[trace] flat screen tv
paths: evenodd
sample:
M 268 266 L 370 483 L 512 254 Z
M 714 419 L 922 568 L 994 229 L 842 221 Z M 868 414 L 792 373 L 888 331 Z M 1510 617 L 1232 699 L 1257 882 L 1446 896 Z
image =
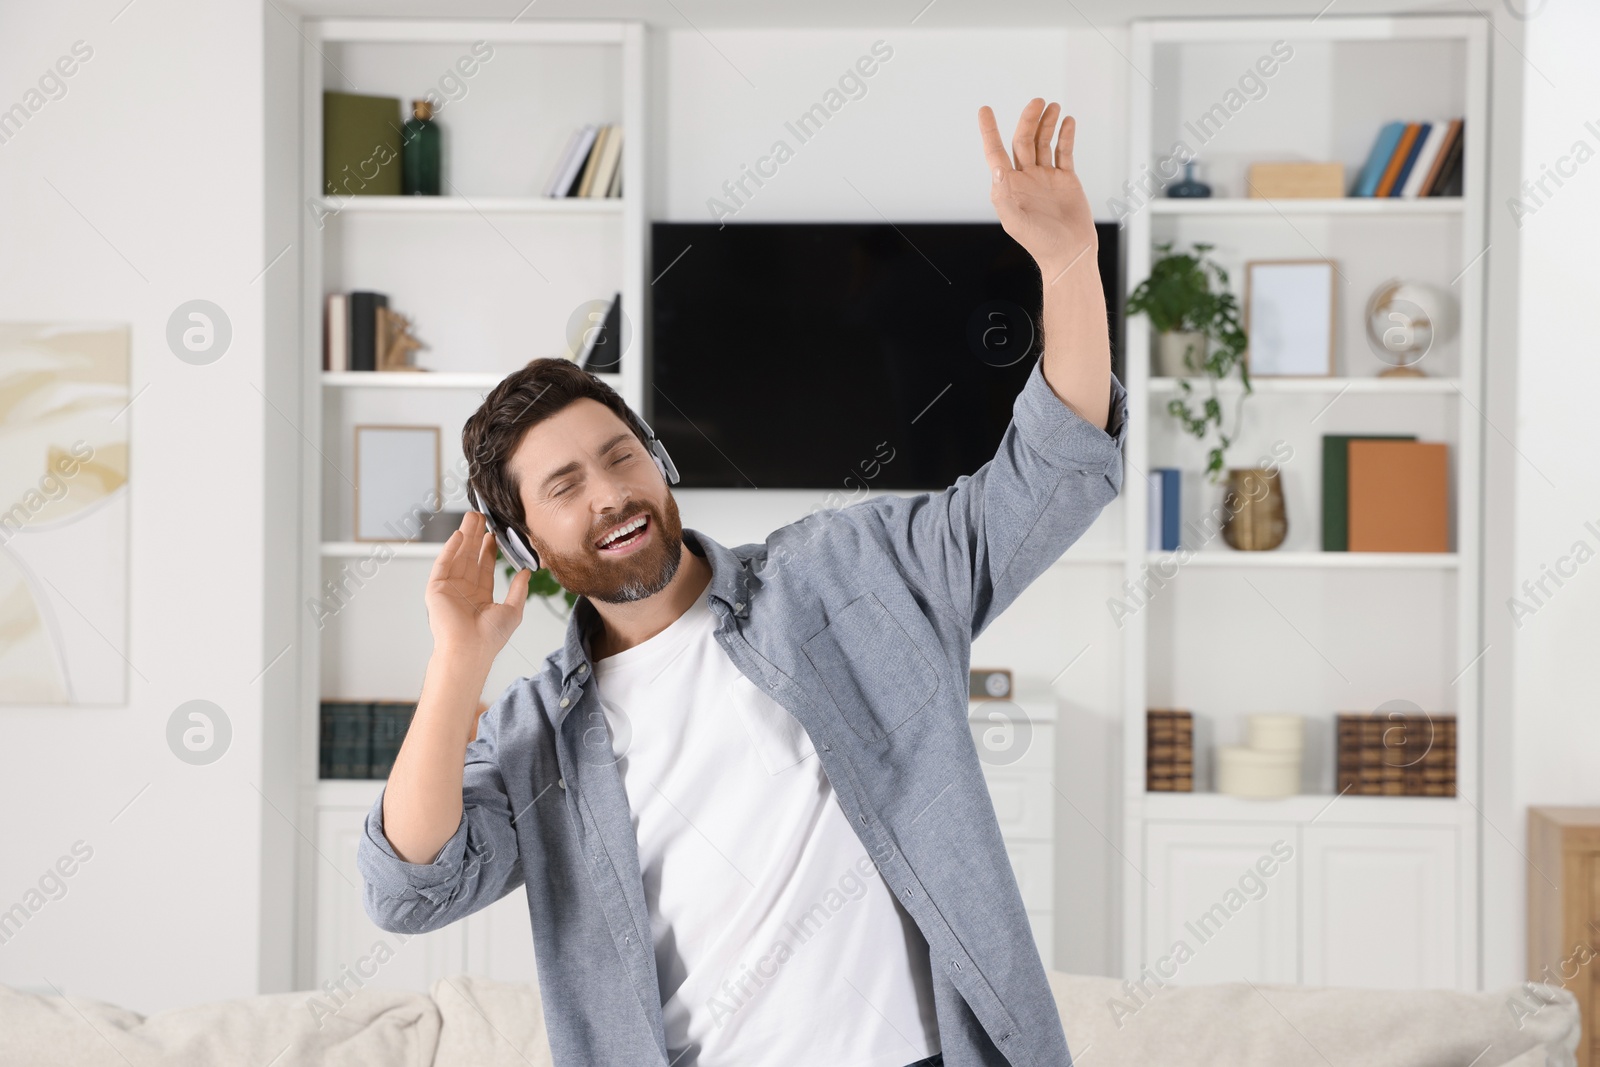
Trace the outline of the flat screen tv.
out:
M 681 473 L 680 487 L 833 490 L 847 495 L 863 489 L 940 490 L 992 459 L 1013 413 L 1013 404 L 1042 350 L 1039 323 L 1042 279 L 1030 256 L 996 223 L 654 223 L 652 229 L 647 416 Z M 1099 263 L 1111 331 L 1113 372 L 1122 380 L 1118 226 L 1098 223 Z

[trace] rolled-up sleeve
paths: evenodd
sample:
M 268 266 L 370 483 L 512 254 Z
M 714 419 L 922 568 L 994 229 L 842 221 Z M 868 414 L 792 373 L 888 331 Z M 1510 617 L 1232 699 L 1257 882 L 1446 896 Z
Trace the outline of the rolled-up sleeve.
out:
M 1059 398 L 1045 378 L 1040 357 L 1013 405 L 1013 415 L 993 459 L 941 492 L 874 498 L 850 509 L 875 517 L 905 579 L 934 602 L 949 605 L 970 628 L 974 639 L 1077 540 L 1121 489 L 1128 413 L 1126 390 L 1113 374 L 1109 379 L 1110 411 L 1106 428 L 1092 425 Z
M 523 876 L 511 807 L 495 757 L 495 734 L 488 719 L 493 710 L 485 713 L 478 735 L 468 747 L 463 776 L 463 810 L 460 824 L 431 863 L 410 863 L 398 857 L 383 828 L 383 801 L 387 783 L 368 813 L 357 848 L 357 866 L 364 880 L 363 903 L 367 915 L 380 929 L 400 933 L 423 933 L 437 929 L 486 907 L 522 884 Z

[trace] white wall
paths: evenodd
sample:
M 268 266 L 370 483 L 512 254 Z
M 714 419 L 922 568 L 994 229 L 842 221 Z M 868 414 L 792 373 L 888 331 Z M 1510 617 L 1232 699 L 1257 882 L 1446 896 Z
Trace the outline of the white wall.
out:
M 131 323 L 133 404 L 122 417 L 130 420 L 131 550 L 129 707 L 112 709 L 0 708 L 0 910 L 17 903 L 79 838 L 93 855 L 0 951 L 0 981 L 16 986 L 106 999 L 139 1011 L 253 993 L 262 979 L 262 941 L 288 943 L 284 909 L 274 907 L 263 930 L 264 899 L 289 896 L 291 870 L 263 868 L 264 826 L 274 817 L 261 798 L 268 637 L 263 548 L 267 501 L 263 476 L 270 423 L 263 350 L 266 250 L 264 246 L 263 17 L 262 4 L 173 0 L 8 5 L 0 16 L 0 107 L 8 107 L 80 39 L 94 54 L 0 151 L 0 320 L 61 322 L 96 320 Z M 197 297 L 220 304 L 232 322 L 232 345 L 219 361 L 203 367 L 183 363 L 166 347 L 166 321 L 177 305 Z M 232 747 L 208 767 L 183 764 L 166 746 L 166 722 L 177 705 L 198 697 L 217 703 L 232 723 Z
M 1593 305 L 1597 276 L 1591 251 L 1600 243 L 1600 86 L 1591 46 L 1600 36 L 1600 9 L 1581 0 L 1547 0 L 1539 5 L 1514 4 L 1527 18 L 1496 13 L 1504 44 L 1497 47 L 1495 81 L 1506 97 L 1507 115 L 1497 114 L 1495 165 L 1507 178 L 1492 199 L 1492 253 L 1516 303 L 1503 314 L 1490 341 L 1514 348 L 1515 358 L 1492 360 L 1490 431 L 1486 433 L 1491 479 L 1488 526 L 1501 551 L 1490 556 L 1486 608 L 1486 662 L 1491 678 L 1485 751 L 1485 981 L 1490 987 L 1525 978 L 1526 892 L 1529 878 L 1543 878 L 1526 857 L 1526 808 L 1531 805 L 1600 805 L 1600 718 L 1594 711 L 1600 683 L 1600 565 L 1563 563 L 1569 574 L 1534 601 L 1522 590 L 1585 541 L 1591 554 L 1600 551 L 1600 539 L 1585 523 L 1600 525 L 1600 473 L 1592 462 L 1600 439 L 1591 405 L 1600 387 L 1600 366 L 1594 355 Z M 1551 181 L 1518 222 L 1509 203 L 1519 179 L 1534 179 L 1559 165 L 1569 173 L 1559 188 Z M 1514 622 L 1508 600 L 1514 596 L 1536 610 Z M 1586 143 L 1587 162 L 1575 166 L 1579 141 Z

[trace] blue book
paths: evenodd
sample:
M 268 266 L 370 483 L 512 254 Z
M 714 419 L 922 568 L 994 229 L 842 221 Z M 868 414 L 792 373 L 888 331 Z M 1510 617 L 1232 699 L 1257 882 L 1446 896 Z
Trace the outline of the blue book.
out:
M 1162 541 L 1161 548 L 1166 551 L 1172 551 L 1179 548 L 1180 510 L 1179 492 L 1181 472 L 1175 468 L 1160 468 L 1163 494 L 1162 529 Z
M 1393 197 L 1399 197 L 1412 167 L 1415 163 L 1432 127 L 1432 123 L 1422 122 L 1398 174 L 1389 195 Z
M 1406 122 L 1389 122 L 1381 129 L 1351 195 L 1369 197 L 1374 196 L 1389 161 L 1406 127 Z

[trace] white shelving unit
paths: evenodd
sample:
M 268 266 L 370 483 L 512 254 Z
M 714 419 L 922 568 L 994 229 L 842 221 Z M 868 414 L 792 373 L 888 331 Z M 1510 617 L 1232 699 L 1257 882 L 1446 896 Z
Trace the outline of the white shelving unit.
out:
M 1195 151 L 1214 199 L 1147 201 L 1126 220 L 1129 290 L 1149 274 L 1155 243 L 1207 241 L 1240 296 L 1246 259 L 1332 258 L 1340 265 L 1335 378 L 1255 380 L 1227 466 L 1254 466 L 1279 441 L 1293 449 L 1281 466 L 1291 531 L 1280 551 L 1236 553 L 1216 537 L 1185 563 L 1146 548 L 1147 471 L 1157 465 L 1203 470 L 1206 450 L 1164 411 L 1178 383 L 1149 374 L 1150 327 L 1143 316 L 1128 320 L 1126 375 L 1133 420 L 1126 449 L 1124 580 L 1136 589 L 1163 582 L 1125 621 L 1120 916 L 1123 976 L 1136 977 L 1185 939 L 1195 954 L 1175 981 L 1250 980 L 1362 986 L 1479 988 L 1479 792 L 1483 309 L 1487 104 L 1487 26 L 1476 17 L 1316 18 L 1135 21 L 1129 58 L 1134 70 L 1161 72 L 1154 82 L 1130 76 L 1130 176 L 1155 167 L 1180 138 Z M 1438 554 L 1321 553 L 1319 540 L 1321 434 L 1407 431 L 1451 444 L 1453 551 Z M 1352 181 L 1383 121 L 1465 117 L 1464 197 L 1432 199 L 1263 200 L 1242 198 L 1244 166 L 1255 160 L 1341 160 Z M 1458 715 L 1456 798 L 1338 796 L 1334 789 L 1334 714 L 1375 710 L 1391 698 Z M 1381 379 L 1361 328 L 1366 297 L 1390 275 L 1432 283 L 1453 295 L 1460 318 L 1457 337 L 1423 359 L 1424 380 Z M 1212 794 L 1203 745 L 1242 743 L 1245 714 L 1289 710 L 1309 717 L 1303 794 L 1276 800 L 1250 800 Z M 1197 793 L 1145 792 L 1145 712 L 1150 707 L 1188 707 L 1197 717 Z M 1277 40 L 1294 53 L 1200 145 L 1185 122 L 1210 110 Z M 1226 927 L 1200 944 L 1188 924 L 1208 913 L 1275 844 L 1295 855 L 1236 909 L 1225 904 Z M 1234 426 L 1237 383 L 1224 387 L 1229 429 Z
M 422 592 L 438 543 L 354 541 L 353 428 L 366 422 L 439 426 L 445 510 L 465 510 L 459 431 L 494 384 L 535 357 L 569 355 L 575 339 L 574 314 L 621 291 L 625 316 L 638 325 L 645 292 L 646 214 L 645 32 L 642 23 L 331 19 L 304 23 L 302 136 L 304 277 L 302 358 L 307 361 L 306 440 L 303 598 L 309 605 L 329 596 L 329 584 L 370 581 L 353 609 L 319 619 L 321 641 L 302 651 L 300 827 L 316 827 L 316 856 L 300 880 L 300 915 L 298 988 L 317 988 L 391 936 L 370 925 L 362 909 L 353 848 L 382 781 L 318 781 L 319 700 L 415 699 L 414 679 L 404 672 L 426 632 Z M 403 108 L 432 90 L 444 139 L 444 192 L 439 197 L 326 197 L 322 172 L 322 97 L 325 89 L 399 97 Z M 423 990 L 434 977 L 460 970 L 523 981 L 533 971 L 525 896 L 520 890 L 459 924 L 412 941 L 366 985 Z M 314 372 L 322 366 L 322 310 L 326 293 L 358 289 L 383 291 L 428 347 L 415 356 L 427 373 Z M 586 123 L 619 122 L 624 132 L 621 198 L 552 199 L 539 196 L 572 131 Z M 635 330 L 619 373 L 602 375 L 632 408 L 645 411 L 642 336 Z M 384 573 L 364 567 L 382 551 Z

